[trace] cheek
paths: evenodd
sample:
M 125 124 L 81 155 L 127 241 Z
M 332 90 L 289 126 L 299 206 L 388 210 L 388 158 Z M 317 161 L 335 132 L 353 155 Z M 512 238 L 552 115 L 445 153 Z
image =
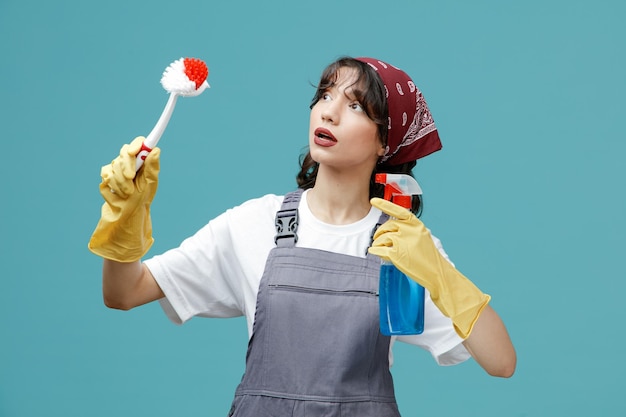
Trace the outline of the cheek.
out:
M 314 122 L 314 112 L 312 109 L 310 113 L 309 123 L 309 127 L 308 131 L 309 135 L 309 141 L 311 141 L 313 136 L 314 126 L 313 120 Z
M 368 138 L 369 145 L 369 149 L 371 149 L 379 156 L 384 155 L 385 151 L 385 147 L 379 137 L 378 127 L 375 125 L 369 125 L 363 132 L 363 136 Z

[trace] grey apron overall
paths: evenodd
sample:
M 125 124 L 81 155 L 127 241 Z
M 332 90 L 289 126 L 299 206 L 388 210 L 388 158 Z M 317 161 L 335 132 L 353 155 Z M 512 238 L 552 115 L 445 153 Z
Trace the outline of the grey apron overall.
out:
M 252 336 L 248 346 L 245 373 L 237 390 L 229 415 L 233 417 L 288 417 L 292 416 L 323 417 L 399 417 L 388 360 L 390 339 L 379 332 L 378 297 L 379 258 L 368 254 L 366 258 L 362 258 L 312 249 L 295 247 L 297 223 L 297 209 L 302 189 L 286 195 L 281 209 L 276 216 L 277 234 L 275 238 L 277 245 L 269 254 L 259 288 Z M 381 222 L 387 218 L 383 214 Z

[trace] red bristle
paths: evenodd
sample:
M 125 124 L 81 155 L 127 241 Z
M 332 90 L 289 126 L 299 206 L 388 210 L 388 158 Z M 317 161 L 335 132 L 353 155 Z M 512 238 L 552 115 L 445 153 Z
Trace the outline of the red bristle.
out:
M 208 68 L 206 64 L 201 60 L 196 58 L 184 58 L 185 75 L 196 84 L 196 88 L 197 90 L 208 77 Z

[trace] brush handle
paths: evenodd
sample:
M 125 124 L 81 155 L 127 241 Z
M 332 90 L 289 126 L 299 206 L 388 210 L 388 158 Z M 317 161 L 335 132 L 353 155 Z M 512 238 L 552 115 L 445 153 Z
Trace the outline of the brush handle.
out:
M 145 159 L 151 150 L 156 146 L 164 131 L 170 119 L 174 109 L 178 95 L 174 93 L 170 93 L 167 103 L 161 115 L 156 124 L 144 141 L 140 150 L 136 157 L 136 172 L 140 169 L 143 164 Z

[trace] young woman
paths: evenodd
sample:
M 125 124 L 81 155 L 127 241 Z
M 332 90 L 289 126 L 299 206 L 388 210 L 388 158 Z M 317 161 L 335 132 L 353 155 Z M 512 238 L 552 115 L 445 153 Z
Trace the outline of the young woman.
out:
M 134 160 L 142 141 L 142 137 L 123 147 L 118 158 L 102 169 L 101 192 L 105 200 L 100 220 L 88 247 L 104 259 L 103 274 L 104 301 L 108 307 L 126 310 L 158 299 L 171 320 L 180 324 L 194 316 L 213 317 L 246 316 L 250 336 L 244 376 L 236 392 L 230 415 L 239 417 L 340 415 L 365 417 L 399 416 L 390 371 L 392 345 L 397 339 L 427 349 L 439 364 L 452 365 L 472 357 L 492 376 L 511 377 L 517 364 L 515 352 L 502 320 L 488 304 L 490 298 L 451 265 L 439 242 L 411 212 L 376 197 L 375 172 L 410 172 L 416 160 L 442 148 L 437 131 L 422 94 L 406 73 L 378 59 L 345 57 L 326 67 L 311 105 L 308 154 L 302 159 L 298 190 L 284 196 L 268 195 L 249 201 L 218 216 L 175 249 L 141 262 L 152 243 L 149 208 L 157 187 L 160 149 L 153 150 L 135 177 Z M 424 333 L 415 336 L 387 337 L 379 332 L 377 291 L 381 258 L 392 261 L 396 266 L 427 289 Z

